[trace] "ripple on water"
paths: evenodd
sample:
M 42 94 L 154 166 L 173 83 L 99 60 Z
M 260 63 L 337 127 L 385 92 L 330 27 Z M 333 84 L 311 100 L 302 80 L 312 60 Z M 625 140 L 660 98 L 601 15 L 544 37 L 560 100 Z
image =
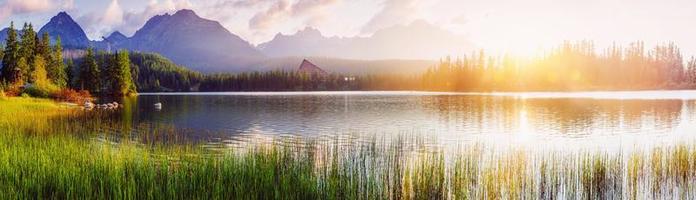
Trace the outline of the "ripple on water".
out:
M 320 92 L 298 93 L 253 93 L 145 94 L 133 100 L 134 109 L 122 109 L 123 117 L 131 121 L 131 135 L 148 135 L 156 126 L 170 126 L 190 131 L 177 131 L 184 140 L 208 142 L 215 145 L 236 146 L 259 141 L 268 141 L 272 144 L 288 146 L 307 144 L 309 140 L 327 141 L 336 139 L 339 144 L 350 143 L 366 144 L 378 140 L 387 140 L 397 138 L 420 138 L 412 144 L 438 148 L 445 148 L 473 143 L 489 143 L 495 146 L 506 146 L 511 145 L 542 149 L 549 148 L 569 149 L 576 148 L 591 148 L 614 149 L 628 146 L 675 142 L 693 139 L 692 131 L 696 125 L 696 91 L 647 91 L 643 92 L 514 93 L 441 93 L 419 92 Z M 154 102 L 162 102 L 168 108 L 157 112 L 148 107 Z M 104 128 L 104 133 L 122 133 L 121 128 Z

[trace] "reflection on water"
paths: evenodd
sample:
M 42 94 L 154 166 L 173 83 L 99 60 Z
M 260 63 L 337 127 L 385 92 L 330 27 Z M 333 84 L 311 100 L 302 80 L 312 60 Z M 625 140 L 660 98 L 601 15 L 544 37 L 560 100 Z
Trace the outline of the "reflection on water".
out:
M 555 97 L 541 98 L 539 94 L 530 93 L 534 98 L 516 93 L 512 95 L 492 95 L 470 94 L 398 92 L 394 93 L 370 92 L 331 92 L 327 93 L 228 93 L 145 95 L 124 100 L 126 106 L 121 112 L 125 126 L 142 127 L 166 125 L 188 130 L 183 137 L 189 140 L 214 142 L 229 144 L 254 138 L 354 138 L 356 142 L 369 142 L 369 138 L 413 136 L 423 138 L 428 145 L 445 146 L 458 145 L 464 142 L 491 143 L 506 147 L 512 144 L 548 148 L 588 147 L 597 146 L 607 149 L 689 140 L 696 125 L 696 101 L 685 99 L 644 98 L 628 99 L 618 99 L 576 98 L 578 94 L 564 95 L 557 93 Z M 152 104 L 163 103 L 163 109 L 157 111 Z M 647 96 L 660 96 L 651 91 Z
M 308 184 L 292 192 L 301 193 L 308 189 L 340 198 L 344 191 L 376 199 L 696 199 L 696 148 L 691 132 L 694 126 L 694 102 L 689 100 L 608 100 L 565 98 L 521 98 L 517 96 L 344 93 L 328 94 L 319 93 L 303 95 L 237 95 L 145 96 L 123 100 L 124 107 L 118 111 L 96 110 L 85 112 L 78 109 L 52 110 L 48 113 L 20 112 L 19 116 L 0 115 L 0 130 L 8 130 L 0 142 L 9 147 L 2 150 L 4 158 L 19 159 L 4 167 L 23 174 L 37 174 L 42 178 L 55 179 L 42 174 L 45 163 L 61 175 L 64 163 L 76 173 L 91 172 L 88 176 L 101 177 L 103 165 L 116 170 L 108 174 L 137 174 L 131 177 L 166 177 L 148 185 L 165 186 L 171 180 L 182 180 L 187 187 L 192 179 L 198 185 L 221 184 L 215 188 L 235 188 L 241 185 L 269 187 L 268 193 L 279 193 L 277 189 L 295 182 Z M 95 155 L 78 154 L 81 158 L 114 159 L 103 164 L 87 164 L 85 168 L 75 168 L 70 152 L 95 151 Z M 203 142 L 203 148 L 196 146 L 162 145 L 190 141 Z M 150 163 L 159 170 L 137 170 L 141 163 Z M 47 152 L 57 152 L 64 157 L 40 156 Z M 164 103 L 163 110 L 156 110 L 153 105 L 157 102 Z M 70 138 L 95 140 L 86 144 Z M 57 137 L 47 142 L 40 141 L 45 136 Z M 181 173 L 173 179 L 160 175 Z M 303 182 L 291 177 L 302 173 Z M 67 151 L 62 151 L 63 144 L 72 145 Z M 653 147 L 647 145 L 666 144 Z

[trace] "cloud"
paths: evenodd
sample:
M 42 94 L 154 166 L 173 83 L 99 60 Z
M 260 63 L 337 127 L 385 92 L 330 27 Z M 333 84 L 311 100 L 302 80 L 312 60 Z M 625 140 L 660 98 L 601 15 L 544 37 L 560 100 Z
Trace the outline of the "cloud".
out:
M 15 14 L 19 14 L 35 12 L 39 12 L 48 10 L 52 8 L 54 2 L 47 0 L 9 0 L 3 5 L 12 9 L 12 10 Z
M 74 8 L 74 0 L 66 0 L 61 4 L 61 8 L 65 10 L 73 10 Z
M 402 25 L 410 23 L 420 18 L 419 0 L 386 0 L 382 2 L 383 6 L 382 10 L 373 16 L 362 28 L 361 33 L 364 34 L 369 34 L 373 33 L 378 30 L 388 27 L 396 25 Z
M 117 0 L 113 0 L 109 5 L 103 15 L 101 21 L 103 23 L 106 25 L 114 25 L 123 23 L 123 18 L 124 12 Z
M 457 25 L 464 25 L 468 23 L 469 23 L 469 19 L 467 15 L 466 15 L 463 14 L 456 17 L 451 20 L 451 23 Z
M 49 0 L 7 0 L 7 1 L 0 3 L 0 21 L 4 21 L 10 16 L 17 14 L 25 14 L 37 12 L 43 12 L 52 10 L 58 6 L 56 5 L 61 5 L 61 1 Z
M 298 0 L 291 4 L 288 0 L 279 0 L 266 9 L 255 14 L 249 21 L 249 28 L 257 30 L 264 30 L 270 28 L 275 25 L 291 18 L 305 18 L 305 22 L 311 24 L 317 24 L 323 21 L 326 15 L 325 10 L 328 7 L 340 2 L 339 0 Z M 264 0 L 256 0 L 260 2 Z
M 138 29 L 144 25 L 150 18 L 156 15 L 160 15 L 166 13 L 174 12 L 178 10 L 190 8 L 193 6 L 188 0 L 151 0 L 144 10 L 140 11 L 132 12 L 128 12 L 124 13 L 124 18 L 123 23 L 115 28 L 125 34 L 129 35 L 134 33 Z
M 195 7 L 197 11 L 206 16 L 219 21 L 223 22 L 227 22 L 236 19 L 240 17 L 252 17 L 243 15 L 249 12 L 249 11 L 254 12 L 258 10 L 262 9 L 273 3 L 278 0 L 212 0 L 205 3 L 197 3 Z
M 222 8 L 226 9 L 231 8 L 251 8 L 267 4 L 273 2 L 273 0 L 241 0 L 233 1 L 225 0 L 221 0 L 217 2 L 216 2 L 214 7 L 217 8 Z
M 276 22 L 283 18 L 287 13 L 290 7 L 288 1 L 284 0 L 281 0 L 276 3 L 272 5 L 265 11 L 258 13 L 251 18 L 249 22 L 249 28 L 254 29 L 266 29 L 270 27 Z

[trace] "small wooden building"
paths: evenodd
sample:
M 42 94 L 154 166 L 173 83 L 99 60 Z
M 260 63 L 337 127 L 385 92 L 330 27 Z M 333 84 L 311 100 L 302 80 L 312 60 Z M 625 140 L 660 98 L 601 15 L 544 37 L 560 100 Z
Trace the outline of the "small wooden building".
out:
M 318 76 L 322 77 L 330 75 L 325 71 L 314 64 L 305 59 L 304 59 L 300 65 L 298 69 L 298 72 L 314 76 Z

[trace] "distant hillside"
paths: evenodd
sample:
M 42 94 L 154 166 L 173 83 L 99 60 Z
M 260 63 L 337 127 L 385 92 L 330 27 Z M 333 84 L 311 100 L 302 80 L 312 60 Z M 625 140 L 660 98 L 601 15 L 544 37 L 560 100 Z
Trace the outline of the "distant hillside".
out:
M 197 91 L 203 76 L 201 73 L 194 71 L 182 66 L 177 65 L 169 60 L 157 54 L 136 53 L 130 55 L 131 63 L 136 66 L 138 74 L 136 78 L 137 82 L 138 91 Z
M 259 49 L 269 57 L 289 57 L 302 56 L 343 58 L 347 59 L 364 60 L 407 59 L 437 59 L 449 55 L 453 56 L 468 53 L 475 49 L 474 45 L 463 36 L 455 34 L 423 21 L 417 21 L 406 26 L 395 26 L 378 31 L 369 37 L 325 37 L 317 29 L 307 28 L 292 35 L 277 34 L 273 40 L 259 45 Z
M 182 66 L 176 64 L 166 58 L 156 54 L 148 53 L 130 53 L 130 58 L 133 69 L 133 76 L 136 81 L 137 91 L 142 92 L 169 91 L 175 91 L 184 92 L 197 90 L 203 78 L 202 74 Z M 82 50 L 71 50 L 64 52 L 75 62 L 72 74 L 78 74 L 79 67 L 85 52 Z M 101 54 L 97 56 L 98 58 L 105 55 Z M 106 66 L 99 66 L 103 68 Z

